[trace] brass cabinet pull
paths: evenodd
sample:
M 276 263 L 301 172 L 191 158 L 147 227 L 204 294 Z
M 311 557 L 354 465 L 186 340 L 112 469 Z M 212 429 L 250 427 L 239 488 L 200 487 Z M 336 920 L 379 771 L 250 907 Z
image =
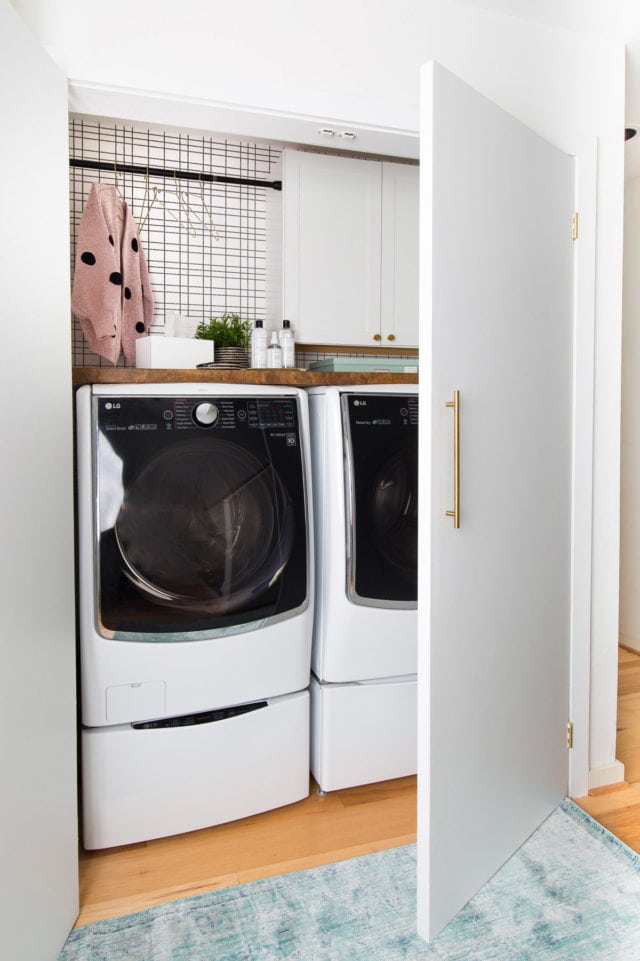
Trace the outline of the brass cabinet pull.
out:
M 378 342 L 381 341 L 382 338 L 380 333 L 377 333 L 373 335 L 373 340 Z
M 387 340 L 389 341 L 393 341 L 395 340 L 395 336 L 394 334 L 391 334 L 387 335 Z
M 449 408 L 453 408 L 454 418 L 453 430 L 454 444 L 453 454 L 454 482 L 453 486 L 454 502 L 454 506 L 452 511 L 446 511 L 446 516 L 453 517 L 453 525 L 456 530 L 460 527 L 460 413 L 460 390 L 454 390 L 453 395 L 453 401 L 445 402 L 445 406 Z

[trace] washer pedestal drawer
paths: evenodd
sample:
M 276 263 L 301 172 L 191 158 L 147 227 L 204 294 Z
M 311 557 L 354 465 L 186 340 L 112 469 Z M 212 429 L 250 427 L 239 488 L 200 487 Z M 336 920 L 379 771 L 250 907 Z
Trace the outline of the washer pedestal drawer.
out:
M 321 790 L 330 791 L 415 774 L 417 766 L 417 685 L 415 675 L 367 682 L 336 684 L 323 684 L 312 678 L 311 687 L 311 771 Z
M 300 800 L 309 794 L 309 692 L 305 691 L 270 699 L 259 709 L 218 720 L 186 726 L 137 729 L 128 724 L 101 728 L 85 728 L 82 732 L 83 802 L 83 842 L 86 849 L 104 848 L 187 832 L 245 817 Z

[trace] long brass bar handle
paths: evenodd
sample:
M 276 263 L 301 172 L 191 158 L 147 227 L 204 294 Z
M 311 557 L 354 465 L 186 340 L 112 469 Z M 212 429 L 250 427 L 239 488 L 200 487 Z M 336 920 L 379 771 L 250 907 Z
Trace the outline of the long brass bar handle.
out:
M 453 464 L 454 470 L 454 506 L 452 511 L 446 511 L 446 516 L 453 517 L 453 525 L 456 530 L 460 527 L 460 390 L 454 390 L 453 395 L 453 401 L 445 402 L 445 406 L 449 408 L 453 408 L 454 416 L 453 432 L 454 438 Z

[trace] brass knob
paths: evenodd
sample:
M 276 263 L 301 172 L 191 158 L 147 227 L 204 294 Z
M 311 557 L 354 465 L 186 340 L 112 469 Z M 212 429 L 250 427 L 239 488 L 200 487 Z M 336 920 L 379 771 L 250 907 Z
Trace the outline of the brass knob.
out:
M 387 337 L 387 340 L 390 341 L 394 341 L 395 339 L 395 335 L 391 334 L 390 333 Z
M 382 334 L 376 333 L 373 337 L 374 341 L 380 342 L 382 338 L 381 335 Z

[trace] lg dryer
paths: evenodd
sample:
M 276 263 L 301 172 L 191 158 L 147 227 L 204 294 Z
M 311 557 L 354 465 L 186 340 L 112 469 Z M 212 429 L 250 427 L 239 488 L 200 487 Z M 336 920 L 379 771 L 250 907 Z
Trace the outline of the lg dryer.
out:
M 328 387 L 309 390 L 316 531 L 316 595 L 313 649 L 311 769 L 322 791 L 416 773 L 417 570 L 418 420 L 417 387 L 405 385 L 374 385 L 367 387 Z
M 313 564 L 306 394 L 296 389 L 216 384 L 82 387 L 77 396 L 80 628 L 84 844 L 91 849 L 196 829 L 299 800 L 308 793 L 308 692 L 312 625 Z

